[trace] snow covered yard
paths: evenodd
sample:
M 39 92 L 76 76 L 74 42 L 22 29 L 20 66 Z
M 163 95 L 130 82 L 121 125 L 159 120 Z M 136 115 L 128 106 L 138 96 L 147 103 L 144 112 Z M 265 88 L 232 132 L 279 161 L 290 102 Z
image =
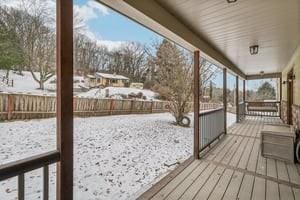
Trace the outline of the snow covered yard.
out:
M 130 115 L 87 118 L 75 118 L 74 125 L 74 183 L 75 199 L 86 200 L 95 199 L 134 199 L 136 195 L 147 189 L 146 186 L 155 182 L 170 170 L 176 166 L 168 167 L 164 165 L 174 163 L 177 161 L 182 161 L 192 155 L 193 139 L 193 128 L 184 128 L 172 125 L 173 117 L 167 113 L 162 114 Z M 55 119 L 44 119 L 40 120 L 21 121 L 0 123 L 0 165 L 12 161 L 56 149 L 56 137 L 55 133 L 56 129 Z M 41 199 L 42 195 L 42 169 L 28 173 L 25 178 L 25 183 L 26 187 L 25 191 L 27 199 Z M 0 198 L 5 200 L 16 199 L 17 193 L 16 187 L 17 185 L 16 177 L 8 181 L 0 182 Z M 50 199 L 54 199 L 55 183 L 55 166 L 50 166 Z

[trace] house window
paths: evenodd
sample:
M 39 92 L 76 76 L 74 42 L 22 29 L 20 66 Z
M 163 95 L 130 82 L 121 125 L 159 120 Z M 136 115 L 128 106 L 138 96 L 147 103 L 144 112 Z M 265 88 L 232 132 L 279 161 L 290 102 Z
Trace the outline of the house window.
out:
M 116 83 L 119 82 L 115 79 L 112 79 L 111 82 L 112 83 Z

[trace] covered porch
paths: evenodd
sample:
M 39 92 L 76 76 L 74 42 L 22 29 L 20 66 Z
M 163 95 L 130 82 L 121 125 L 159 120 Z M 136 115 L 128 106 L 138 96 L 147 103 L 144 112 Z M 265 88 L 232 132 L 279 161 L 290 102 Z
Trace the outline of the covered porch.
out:
M 266 158 L 261 155 L 260 136 L 260 131 L 265 123 L 281 124 L 282 122 L 279 118 L 267 117 L 262 118 L 253 116 L 249 116 L 240 123 L 235 124 L 228 129 L 226 135 L 211 149 L 202 156 L 200 160 L 191 159 L 187 161 L 180 166 L 174 171 L 164 178 L 137 199 L 182 199 L 186 200 L 191 199 L 222 199 L 226 200 L 239 199 L 253 199 L 257 200 L 262 199 L 283 200 L 288 199 L 295 200 L 300 198 L 300 168 L 299 164 L 293 164 L 270 158 Z
M 192 0 L 188 1 L 178 0 L 115 0 L 97 0 L 107 6 L 148 28 L 173 41 L 193 53 L 194 57 L 194 94 L 193 98 L 194 124 L 194 137 L 193 156 L 181 164 L 172 172 L 136 198 L 141 199 L 256 199 L 270 199 L 293 200 L 300 199 L 300 168 L 298 164 L 290 163 L 261 156 L 260 132 L 265 123 L 282 124 L 289 124 L 296 130 L 300 125 L 300 16 L 300 4 L 299 0 L 281 1 L 258 1 L 252 2 L 244 0 L 204 1 Z M 44 154 L 8 164 L 0 167 L 0 181 L 13 177 L 18 177 L 18 199 L 24 199 L 24 174 L 35 169 L 43 168 L 43 199 L 49 199 L 49 165 L 57 163 L 56 195 L 58 200 L 73 200 L 73 165 L 74 161 L 73 132 L 73 44 L 73 0 L 57 0 L 57 125 L 57 150 Z M 223 69 L 223 104 L 221 108 L 200 114 L 199 73 L 201 56 Z M 271 105 L 276 108 L 271 117 L 264 114 L 259 110 L 248 114 L 245 81 L 252 79 L 264 79 L 267 78 L 278 78 L 278 98 Z M 235 77 L 235 103 L 236 123 L 227 129 L 227 113 L 228 109 L 227 88 L 227 75 L 230 71 Z M 266 107 L 263 102 L 259 107 Z M 242 96 L 238 95 L 242 90 Z

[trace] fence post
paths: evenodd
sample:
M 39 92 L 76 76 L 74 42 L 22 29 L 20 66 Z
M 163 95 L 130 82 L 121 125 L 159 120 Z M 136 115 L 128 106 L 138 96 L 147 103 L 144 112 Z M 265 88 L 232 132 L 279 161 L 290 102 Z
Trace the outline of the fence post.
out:
M 113 113 L 113 102 L 114 104 L 113 99 L 110 99 L 110 110 L 109 114 L 112 115 Z
M 12 118 L 13 113 L 14 109 L 14 99 L 13 95 L 9 94 L 8 95 L 7 110 L 7 120 L 11 120 Z
M 151 99 L 151 108 L 150 113 L 153 113 L 153 101 Z
M 135 101 L 131 100 L 130 109 L 130 114 L 134 113 L 133 112 L 133 108 L 134 102 Z

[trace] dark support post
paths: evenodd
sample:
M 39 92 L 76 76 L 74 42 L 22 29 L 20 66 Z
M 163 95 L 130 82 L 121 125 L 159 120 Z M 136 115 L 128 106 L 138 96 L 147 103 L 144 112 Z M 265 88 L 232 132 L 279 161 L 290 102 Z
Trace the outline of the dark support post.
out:
M 224 131 L 226 135 L 227 132 L 227 70 L 225 67 L 223 70 L 223 99 L 224 115 Z
M 246 80 L 243 80 L 243 100 L 244 104 L 246 100 L 246 85 L 245 84 Z
M 199 50 L 198 50 L 194 52 L 194 157 L 195 159 L 199 159 L 199 149 L 200 151 L 199 144 L 200 138 L 199 119 L 199 107 L 200 101 L 199 92 L 199 70 L 200 58 L 200 54 Z
M 236 95 L 236 99 L 235 97 L 236 105 L 236 121 L 238 124 L 239 120 L 239 78 L 240 77 L 236 76 L 236 93 L 235 91 Z
M 279 94 L 279 102 L 280 100 L 279 107 L 279 115 L 281 120 L 282 118 L 282 106 L 281 108 L 282 102 L 282 77 L 281 76 L 279 81 L 280 81 L 279 85 L 280 89 Z
M 57 165 L 57 200 L 73 200 L 73 0 L 57 0 L 57 35 L 56 33 L 57 41 L 57 112 L 57 148 L 60 152 L 60 161 Z
M 244 78 L 243 83 L 243 105 L 242 109 L 243 107 L 243 113 L 242 111 L 243 115 L 243 118 L 242 118 L 244 121 L 246 114 L 246 81 Z

